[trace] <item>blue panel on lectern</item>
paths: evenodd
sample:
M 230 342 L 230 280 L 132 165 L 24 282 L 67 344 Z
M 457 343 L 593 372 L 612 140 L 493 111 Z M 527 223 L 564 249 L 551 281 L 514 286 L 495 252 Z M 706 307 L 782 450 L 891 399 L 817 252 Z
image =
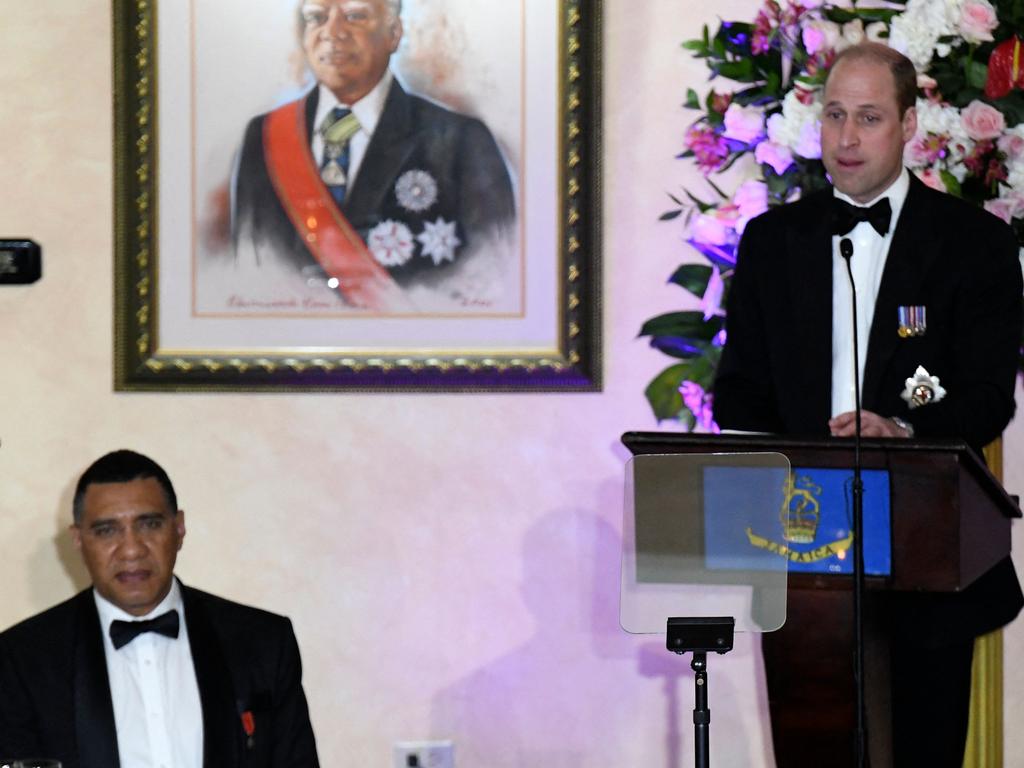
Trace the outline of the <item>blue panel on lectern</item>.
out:
M 708 569 L 743 570 L 763 568 L 764 553 L 769 552 L 786 561 L 791 572 L 818 573 L 852 573 L 852 470 L 843 469 L 793 468 L 780 495 L 777 489 L 764 495 L 765 503 L 758 503 L 748 490 L 754 468 L 708 467 L 704 475 L 705 559 Z M 889 473 L 884 470 L 863 470 L 864 495 L 865 574 L 887 576 L 891 571 L 890 510 Z

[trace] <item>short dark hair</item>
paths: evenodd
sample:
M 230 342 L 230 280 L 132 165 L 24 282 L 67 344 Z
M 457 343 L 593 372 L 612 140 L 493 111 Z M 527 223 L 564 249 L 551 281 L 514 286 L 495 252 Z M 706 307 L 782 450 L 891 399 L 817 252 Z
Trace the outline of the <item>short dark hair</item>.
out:
M 165 470 L 150 458 L 131 450 L 121 449 L 104 455 L 91 464 L 79 478 L 73 498 L 73 519 L 76 525 L 80 524 L 84 511 L 84 497 L 89 486 L 93 484 L 108 483 L 125 483 L 141 479 L 153 478 L 159 483 L 173 514 L 177 511 L 177 498 L 172 484 Z
M 908 109 L 916 105 L 917 93 L 917 74 L 915 66 L 911 60 L 898 51 L 884 44 L 873 42 L 863 42 L 845 49 L 836 55 L 829 70 L 829 78 L 838 63 L 845 59 L 870 61 L 887 66 L 893 76 L 896 97 L 901 119 Z

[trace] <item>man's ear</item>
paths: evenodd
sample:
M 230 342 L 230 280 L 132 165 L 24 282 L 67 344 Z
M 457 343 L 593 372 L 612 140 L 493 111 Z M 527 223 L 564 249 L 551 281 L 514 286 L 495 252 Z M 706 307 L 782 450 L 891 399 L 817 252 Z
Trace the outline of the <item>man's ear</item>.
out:
M 180 550 L 186 533 L 185 520 L 185 511 L 179 509 L 175 516 L 174 523 L 178 538 L 178 550 Z
M 903 117 L 902 126 L 903 141 L 906 143 L 913 139 L 917 131 L 917 116 L 915 107 L 909 107 L 906 111 Z
M 77 550 L 81 551 L 82 547 L 82 534 L 80 526 L 76 523 L 72 523 L 69 528 L 74 546 Z
M 394 54 L 400 44 L 403 33 L 403 26 L 400 18 L 396 17 L 391 24 L 391 35 L 390 52 Z

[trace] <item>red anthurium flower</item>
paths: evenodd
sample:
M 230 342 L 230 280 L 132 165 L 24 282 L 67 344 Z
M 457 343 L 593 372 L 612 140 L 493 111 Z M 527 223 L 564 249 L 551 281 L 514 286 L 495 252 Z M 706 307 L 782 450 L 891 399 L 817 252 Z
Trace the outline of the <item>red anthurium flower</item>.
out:
M 1024 45 L 1019 37 L 1014 36 L 999 44 L 992 53 L 988 66 L 988 73 L 984 91 L 986 96 L 990 99 L 1002 98 L 1015 88 L 1024 88 Z

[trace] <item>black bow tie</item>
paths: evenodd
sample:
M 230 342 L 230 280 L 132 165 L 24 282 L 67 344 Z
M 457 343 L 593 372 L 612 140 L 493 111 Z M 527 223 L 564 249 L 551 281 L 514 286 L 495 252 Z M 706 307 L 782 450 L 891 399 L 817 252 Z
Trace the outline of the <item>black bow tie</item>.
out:
M 148 632 L 155 632 L 171 638 L 177 638 L 179 633 L 179 616 L 177 610 L 171 610 L 150 620 L 131 621 L 115 620 L 111 623 L 109 631 L 111 639 L 115 649 L 119 649 L 131 642 L 139 635 Z
M 843 236 L 850 232 L 859 222 L 866 221 L 883 237 L 889 230 L 891 215 L 891 206 L 888 198 L 884 198 L 870 207 L 858 207 L 838 198 L 833 198 L 832 219 L 832 234 Z

